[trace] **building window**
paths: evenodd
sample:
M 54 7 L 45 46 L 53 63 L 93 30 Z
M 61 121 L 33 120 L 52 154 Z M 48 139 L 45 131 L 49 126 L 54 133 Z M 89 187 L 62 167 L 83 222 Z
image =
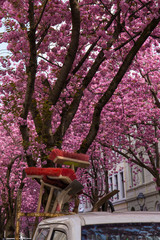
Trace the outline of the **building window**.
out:
M 130 177 L 131 181 L 131 187 L 133 187 L 133 168 L 131 166 L 130 171 L 130 176 L 131 178 Z
M 114 190 L 119 190 L 119 191 L 112 199 L 113 201 L 122 200 L 125 198 L 125 186 L 124 173 L 122 169 L 121 170 L 112 176 L 110 176 L 108 180 L 109 184 L 109 190 L 110 192 Z
M 157 202 L 156 205 L 156 211 L 160 211 L 160 202 Z
M 119 190 L 118 189 L 118 175 L 116 175 L 118 174 L 114 175 L 115 189 Z M 119 194 L 118 192 L 116 196 L 117 198 L 118 200 L 119 198 Z
M 135 211 L 135 208 L 133 207 L 132 206 L 131 211 Z
M 113 191 L 113 184 L 112 177 L 110 177 L 109 180 L 109 190 L 112 191 Z
M 144 168 L 142 168 L 142 183 L 145 183 L 145 179 Z
M 124 179 L 123 172 L 120 172 L 120 187 L 121 197 L 124 198 L 125 198 L 125 194 L 124 183 Z

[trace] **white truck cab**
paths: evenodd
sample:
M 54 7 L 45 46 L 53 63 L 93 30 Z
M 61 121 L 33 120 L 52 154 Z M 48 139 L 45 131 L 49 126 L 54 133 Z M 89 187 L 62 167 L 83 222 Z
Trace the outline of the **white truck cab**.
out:
M 107 212 L 92 212 L 70 215 L 66 215 L 59 217 L 49 218 L 40 222 L 36 230 L 33 240 L 137 240 L 141 239 L 146 240 L 160 240 L 160 212 L 145 212 L 125 212 L 124 213 L 116 212 L 111 213 Z

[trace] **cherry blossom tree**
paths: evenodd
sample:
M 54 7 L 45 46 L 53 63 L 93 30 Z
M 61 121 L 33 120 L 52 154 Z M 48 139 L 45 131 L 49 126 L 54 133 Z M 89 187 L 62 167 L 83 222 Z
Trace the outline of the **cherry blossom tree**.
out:
M 39 184 L 32 180 L 28 180 L 25 176 L 23 169 L 27 166 L 24 151 L 22 145 L 22 141 L 19 133 L 19 129 L 14 122 L 14 118 L 13 118 L 12 114 L 4 115 L 1 111 L 0 136 L 0 146 L 1 144 L 0 151 L 1 155 L 0 164 L 0 176 L 1 174 L 0 183 L 0 237 L 3 238 L 4 234 L 4 229 L 8 237 L 14 237 L 16 211 L 17 193 L 18 191 L 23 189 L 22 197 L 23 195 L 22 210 L 25 211 L 33 211 L 36 207 L 37 199 L 38 195 L 37 195 L 39 188 Z M 23 227 L 25 230 L 26 226 Z
M 160 114 L 159 109 L 160 105 L 159 100 L 159 61 L 160 55 L 156 53 L 159 47 L 153 45 L 144 53 L 139 53 L 136 61 L 135 62 L 135 70 L 125 79 L 130 79 L 129 82 L 124 79 L 119 90 L 116 93 L 108 106 L 108 113 L 107 120 L 105 114 L 103 121 L 104 125 L 99 136 L 99 142 L 104 146 L 111 149 L 122 156 L 128 161 L 131 166 L 137 166 L 147 169 L 152 175 L 158 190 L 160 189 L 160 180 L 159 175 L 160 163 L 159 158 L 160 154 L 159 150 L 160 126 Z M 109 140 L 108 135 L 113 135 Z
M 3 229 L 5 229 L 5 226 L 8 226 L 8 232 L 12 232 L 12 228 L 14 225 L 16 207 L 15 209 L 16 199 L 16 194 L 17 188 L 22 188 L 22 185 L 20 183 L 20 179 L 24 178 L 22 173 L 23 165 L 22 154 L 21 150 L 23 150 L 22 146 L 19 142 L 19 136 L 17 134 L 16 130 L 13 126 L 12 117 L 10 113 L 10 117 L 8 114 L 8 118 L 6 122 L 5 118 L 1 114 L 0 137 L 1 148 L 0 171 L 1 176 L 0 183 L 0 209 L 1 213 L 0 222 L 1 222 L 0 226 L 1 228 L 0 233 L 3 234 Z M 14 131 L 9 131 L 12 129 Z
M 35 136 L 38 142 L 45 145 L 48 149 L 55 146 L 61 147 L 67 133 L 72 130 L 71 128 L 80 118 L 84 125 L 84 132 L 76 148 L 80 152 L 86 152 L 96 136 L 99 128 L 100 117 L 102 110 L 110 99 L 124 75 L 130 66 L 135 56 L 148 37 L 150 37 L 146 45 L 151 45 L 152 39 L 151 34 L 158 35 L 159 12 L 158 3 L 137 1 L 132 2 L 118 1 L 80 1 L 80 4 L 75 0 L 62 2 L 60 1 L 29 1 L 4 1 L 1 11 L 1 18 L 6 27 L 7 31 L 3 35 L 1 41 L 8 42 L 8 50 L 13 54 L 7 59 L 2 58 L 1 61 L 5 69 L 2 73 L 4 85 L 1 88 L 4 95 L 3 100 L 19 121 L 21 134 L 23 139 L 23 144 L 26 154 L 28 165 L 31 166 L 35 165 L 32 158 L 30 138 L 30 124 L 32 124 L 35 131 Z M 94 89 L 99 88 L 101 94 L 94 96 Z M 85 108 L 91 108 L 90 113 L 86 116 Z M 83 103 L 88 99 L 86 104 Z
M 132 1 L 120 0 L 83 0 L 79 1 L 75 0 L 65 1 L 55 0 L 51 1 L 45 0 L 1 0 L 0 13 L 1 25 L 5 26 L 6 30 L 1 36 L 1 43 L 6 42 L 10 56 L 0 57 L 1 69 L 1 85 L 0 90 L 2 103 L 1 108 L 6 117 L 5 121 L 12 131 L 8 117 L 11 113 L 20 143 L 23 148 L 21 156 L 26 160 L 28 166 L 37 166 L 48 167 L 54 164 L 46 157 L 53 146 L 79 152 L 86 153 L 96 138 L 105 137 L 106 131 L 105 127 L 109 120 L 113 120 L 110 107 L 120 110 L 119 119 L 123 116 L 120 106 L 122 98 L 128 99 L 124 94 L 131 94 L 133 90 L 129 91 L 131 87 L 128 82 L 132 71 L 140 70 L 137 63 L 150 46 L 159 44 L 159 24 L 160 20 L 159 9 L 159 1 L 136 0 Z M 111 123 L 112 129 L 106 133 L 113 137 L 114 125 L 118 118 Z M 7 158 L 5 167 L 12 162 L 10 153 Z M 122 129 L 118 124 L 115 129 L 119 131 L 119 137 Z M 140 75 L 136 72 L 138 78 L 134 84 L 138 86 Z M 157 97 L 156 92 L 152 91 L 152 96 Z M 125 90 L 125 83 L 130 88 Z M 119 83 L 124 79 L 123 85 Z M 119 97 L 115 98 L 118 91 Z M 144 72 L 140 74 L 145 76 Z M 22 172 L 21 168 L 17 169 Z
M 101 123 L 99 133 L 94 144 L 89 150 L 90 154 L 91 168 L 87 171 L 85 170 L 84 174 L 80 173 L 80 178 L 83 183 L 84 181 L 85 189 L 84 188 L 85 194 L 89 199 L 94 206 L 94 200 L 102 196 L 107 190 L 108 192 L 105 176 L 109 172 L 116 170 L 116 165 L 126 160 L 131 167 L 135 169 L 134 174 L 135 181 L 137 173 L 144 168 L 152 175 L 156 185 L 157 190 L 159 191 L 160 182 L 159 175 L 160 170 L 159 169 L 159 121 L 160 117 L 159 106 L 160 108 L 159 99 L 159 46 L 154 44 L 146 51 L 138 53 L 136 60 L 132 66 L 132 70 L 124 77 L 119 87 L 106 107 L 106 109 L 102 112 Z M 107 156 L 107 160 L 103 161 L 104 159 L 100 153 L 102 148 L 103 145 L 103 151 Z M 98 149 L 91 150 L 95 144 Z

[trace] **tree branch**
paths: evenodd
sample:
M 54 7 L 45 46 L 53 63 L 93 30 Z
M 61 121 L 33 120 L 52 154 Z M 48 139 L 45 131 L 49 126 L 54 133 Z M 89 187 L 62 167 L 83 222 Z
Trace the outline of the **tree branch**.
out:
M 36 49 L 38 49 L 39 48 L 41 43 L 42 43 L 44 39 L 47 34 L 50 27 L 50 23 L 45 29 L 41 35 L 40 39 L 36 45 Z
M 43 16 L 46 6 L 48 2 L 48 0 L 45 0 L 43 4 L 43 8 L 41 12 L 40 16 L 36 24 L 35 23 L 35 28 L 34 26 L 35 30 L 36 30 Z
M 75 75 L 75 74 L 80 68 L 88 57 L 92 50 L 93 50 L 97 43 L 101 38 L 101 36 L 93 43 L 92 44 L 89 48 L 86 53 L 82 58 L 78 64 L 74 69 L 72 72 L 73 75 Z M 106 25 L 104 28 L 105 31 L 109 30 L 108 29 L 111 25 L 119 13 L 120 12 L 119 10 L 113 15 L 112 15 L 110 20 Z
M 67 104 L 66 108 L 63 109 L 61 123 L 57 129 L 57 130 L 54 135 L 54 139 L 56 139 L 56 142 L 60 143 L 70 124 L 72 120 L 75 115 L 77 110 L 80 103 L 81 98 L 82 98 L 84 90 L 85 90 L 93 78 L 98 69 L 102 62 L 106 59 L 104 56 L 103 49 L 101 49 L 101 50 L 97 56 L 93 64 L 89 70 L 86 76 L 83 80 L 81 88 L 77 90 L 75 94 L 72 103 L 68 106 Z M 113 36 L 107 43 L 107 48 L 105 49 L 109 50 L 113 44 L 118 38 L 119 35 L 121 31 L 121 28 L 118 28 L 118 31 L 116 28 L 113 34 Z M 55 143 L 56 145 L 57 147 L 57 143 Z
M 86 89 L 88 85 L 91 81 L 93 77 L 97 71 L 101 63 L 105 60 L 103 50 L 101 50 L 92 66 L 91 67 L 86 76 L 83 80 L 81 88 L 77 90 L 73 98 L 73 99 L 72 103 L 68 106 L 68 104 L 63 110 L 62 114 L 61 123 L 57 129 L 57 130 L 54 135 L 55 142 L 56 141 L 61 142 L 62 139 L 72 120 L 76 113 L 85 89 Z
M 91 126 L 89 132 L 87 136 L 82 143 L 78 152 L 86 153 L 89 147 L 95 138 L 97 134 L 99 129 L 100 117 L 101 112 L 103 108 L 108 102 L 114 93 L 122 79 L 132 62 L 135 56 L 143 44 L 150 35 L 152 31 L 153 31 L 160 21 L 160 17 L 156 19 L 155 18 L 148 24 L 141 35 L 137 40 L 132 48 L 125 58 L 120 68 L 115 77 L 114 77 L 107 90 L 100 99 L 96 105 L 94 111 Z
M 139 34 L 140 36 L 141 32 L 137 32 L 134 36 L 129 39 L 114 49 L 114 51 L 115 51 L 119 50 L 123 47 L 128 43 L 133 40 L 135 39 L 133 38 L 136 38 Z M 135 42 L 135 41 L 134 40 L 134 42 Z
M 59 68 L 63 68 L 57 64 L 56 64 L 51 61 L 40 55 L 37 56 L 41 58 L 44 60 L 52 65 L 53 65 Z
M 160 102 L 155 91 L 152 89 L 150 89 L 150 91 L 155 101 L 155 105 L 159 108 L 160 108 Z M 145 80 L 149 86 L 152 86 L 149 76 L 149 74 L 148 72 L 145 76 L 142 72 L 141 69 L 139 70 L 141 75 Z M 158 72 L 158 69 L 157 70 Z
M 78 48 L 79 42 L 80 24 L 80 13 L 78 4 L 77 0 L 70 0 L 71 11 L 72 19 L 72 33 L 70 45 L 63 65 L 61 69 L 57 80 L 53 88 L 52 93 L 52 104 L 55 105 L 65 85 L 65 81 L 67 80 L 67 77 L 72 67 L 72 65 L 76 56 L 76 55 Z
M 29 11 L 28 9 L 29 16 L 28 14 L 30 26 L 30 30 L 28 33 L 29 44 L 30 50 L 30 55 L 29 64 L 26 71 L 28 76 L 27 83 L 27 89 L 25 95 L 25 101 L 23 106 L 23 110 L 21 116 L 23 119 L 27 119 L 29 108 L 32 100 L 32 96 L 34 91 L 34 86 L 36 73 L 37 67 L 37 60 L 36 43 L 36 39 L 34 25 L 34 5 L 32 0 L 29 0 Z
M 157 178 L 157 171 L 155 171 L 150 167 L 146 165 L 141 161 L 140 160 L 136 155 L 131 149 L 128 149 L 128 152 L 126 149 L 126 153 L 123 151 L 118 150 L 120 149 L 115 148 L 115 146 L 112 146 L 108 144 L 100 142 L 101 145 L 108 148 L 114 150 L 112 151 L 116 152 L 122 156 L 127 159 L 131 162 L 132 162 L 137 165 L 143 168 L 144 168 L 149 171 L 152 175 L 153 176 L 156 178 Z
M 43 124 L 41 116 L 37 108 L 37 106 L 36 99 L 32 99 L 32 103 L 30 107 L 30 111 L 32 115 L 33 120 L 35 125 L 36 131 L 39 137 L 43 136 L 42 135 Z

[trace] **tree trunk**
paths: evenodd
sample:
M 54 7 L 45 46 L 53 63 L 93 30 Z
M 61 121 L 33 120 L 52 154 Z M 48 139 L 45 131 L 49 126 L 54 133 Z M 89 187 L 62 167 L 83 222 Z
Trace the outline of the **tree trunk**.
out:
M 8 238 L 13 238 L 15 233 L 15 214 L 14 213 L 10 213 L 5 226 L 6 236 Z

